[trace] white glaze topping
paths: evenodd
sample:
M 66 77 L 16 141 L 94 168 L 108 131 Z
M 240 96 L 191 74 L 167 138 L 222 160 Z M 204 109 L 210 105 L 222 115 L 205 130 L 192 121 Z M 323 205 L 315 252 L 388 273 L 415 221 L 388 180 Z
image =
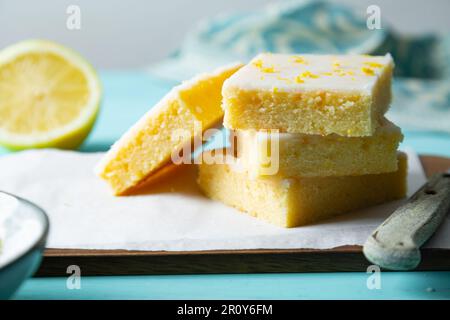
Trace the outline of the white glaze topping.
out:
M 316 55 L 312 54 L 296 55 L 263 53 L 258 55 L 249 63 L 224 82 L 223 91 L 225 95 L 229 88 L 236 88 L 244 90 L 285 91 L 289 92 L 296 91 L 311 91 L 316 90 L 343 91 L 347 92 L 360 91 L 370 92 L 387 67 L 393 67 L 393 61 L 390 54 L 383 56 L 355 55 Z

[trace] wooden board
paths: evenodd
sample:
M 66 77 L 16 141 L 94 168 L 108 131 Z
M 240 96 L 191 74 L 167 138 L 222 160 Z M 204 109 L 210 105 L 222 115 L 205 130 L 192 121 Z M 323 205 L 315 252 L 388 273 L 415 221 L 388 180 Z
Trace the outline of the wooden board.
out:
M 66 270 L 69 265 L 78 265 L 81 269 L 83 275 L 134 275 L 157 274 L 195 274 L 218 273 L 243 273 L 318 272 L 355 271 L 365 271 L 370 264 L 364 257 L 360 246 L 346 246 L 325 250 L 310 249 L 242 250 L 225 250 L 181 252 L 151 251 L 101 250 L 55 249 L 47 249 L 44 254 L 44 258 L 36 276 L 67 276 Z M 422 262 L 417 270 L 450 270 L 450 250 L 442 249 L 423 249 L 422 254 Z M 437 172 L 447 171 L 450 167 L 450 158 L 444 158 L 429 156 L 422 156 L 421 159 L 427 176 Z

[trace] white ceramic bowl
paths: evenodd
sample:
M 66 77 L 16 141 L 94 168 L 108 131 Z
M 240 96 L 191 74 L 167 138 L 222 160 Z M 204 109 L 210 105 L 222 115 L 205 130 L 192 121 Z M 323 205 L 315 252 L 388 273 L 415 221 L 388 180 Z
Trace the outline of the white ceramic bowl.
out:
M 48 233 L 49 227 L 49 221 L 47 216 L 44 211 L 32 203 L 28 201 L 5 192 L 0 191 L 0 295 L 0 299 L 8 299 L 18 289 L 21 283 L 35 272 L 40 264 Z

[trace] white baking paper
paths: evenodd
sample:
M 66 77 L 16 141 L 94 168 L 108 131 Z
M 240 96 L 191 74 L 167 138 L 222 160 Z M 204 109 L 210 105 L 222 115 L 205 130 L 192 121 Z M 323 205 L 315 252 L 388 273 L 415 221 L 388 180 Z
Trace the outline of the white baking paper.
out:
M 158 251 L 276 248 L 330 248 L 346 245 L 362 245 L 373 229 L 377 227 L 403 201 L 397 201 L 363 210 L 309 226 L 288 229 L 277 227 L 241 213 L 237 210 L 203 196 L 196 186 L 195 173 L 190 166 L 175 172 L 167 179 L 140 195 L 124 197 L 114 197 L 106 184 L 93 174 L 93 167 L 103 154 L 48 150 L 35 150 L 21 152 L 0 157 L 0 190 L 10 192 L 30 200 L 42 207 L 49 214 L 51 225 L 47 247 L 52 248 L 152 250 Z M 419 159 L 414 152 L 408 151 L 409 165 L 408 186 L 410 195 L 426 181 Z M 438 248 L 450 248 L 450 222 L 448 217 L 428 246 Z

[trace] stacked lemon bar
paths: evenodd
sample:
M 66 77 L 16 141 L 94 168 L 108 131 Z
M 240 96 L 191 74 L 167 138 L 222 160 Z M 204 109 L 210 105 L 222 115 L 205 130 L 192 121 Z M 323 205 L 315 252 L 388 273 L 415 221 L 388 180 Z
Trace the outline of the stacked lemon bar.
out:
M 206 195 L 279 226 L 292 227 L 308 224 L 327 217 L 403 197 L 406 192 L 407 160 L 405 155 L 396 151 L 403 137 L 399 128 L 384 117 L 391 101 L 391 83 L 393 64 L 391 56 L 344 55 L 304 55 L 260 54 L 225 81 L 222 88 L 224 116 L 224 126 L 231 130 L 232 153 L 236 161 L 225 163 L 219 161 L 200 163 L 198 183 Z M 214 150 L 205 155 L 213 157 L 218 154 L 223 154 L 224 150 Z

